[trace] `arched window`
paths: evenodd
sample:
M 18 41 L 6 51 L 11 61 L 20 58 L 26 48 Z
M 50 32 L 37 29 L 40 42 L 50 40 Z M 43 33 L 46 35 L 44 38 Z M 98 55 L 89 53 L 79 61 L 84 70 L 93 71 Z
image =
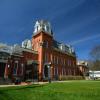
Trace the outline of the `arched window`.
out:
M 13 71 L 13 75 L 17 75 L 18 63 L 18 61 L 15 61 Z
M 46 64 L 44 67 L 44 75 L 46 79 L 48 76 L 48 66 Z

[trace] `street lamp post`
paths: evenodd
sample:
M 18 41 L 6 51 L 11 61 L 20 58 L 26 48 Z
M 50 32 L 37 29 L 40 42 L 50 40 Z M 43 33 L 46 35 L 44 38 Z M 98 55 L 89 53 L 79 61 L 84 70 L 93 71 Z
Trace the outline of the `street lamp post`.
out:
M 48 82 L 51 83 L 51 63 L 49 63 L 48 66 Z
M 48 65 L 48 82 L 51 83 L 51 72 L 50 65 Z

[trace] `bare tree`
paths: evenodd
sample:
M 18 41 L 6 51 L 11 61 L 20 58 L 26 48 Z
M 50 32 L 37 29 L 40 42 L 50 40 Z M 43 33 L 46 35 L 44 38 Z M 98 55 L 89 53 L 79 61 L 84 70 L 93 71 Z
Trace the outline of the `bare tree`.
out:
M 92 67 L 91 65 L 92 70 L 100 70 L 100 45 L 96 45 L 98 46 L 93 47 L 90 53 L 91 58 L 92 62 Z

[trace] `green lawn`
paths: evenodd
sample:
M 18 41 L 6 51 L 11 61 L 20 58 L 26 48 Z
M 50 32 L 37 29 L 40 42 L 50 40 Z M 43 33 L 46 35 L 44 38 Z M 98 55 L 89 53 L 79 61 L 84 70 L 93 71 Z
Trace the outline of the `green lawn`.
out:
M 42 85 L 36 85 L 24 86 L 16 87 L 18 86 L 14 87 L 7 87 L 3 88 L 5 87 L 0 88 L 0 100 L 100 100 L 100 81 L 73 81 L 69 82 L 59 83 L 54 83 Z

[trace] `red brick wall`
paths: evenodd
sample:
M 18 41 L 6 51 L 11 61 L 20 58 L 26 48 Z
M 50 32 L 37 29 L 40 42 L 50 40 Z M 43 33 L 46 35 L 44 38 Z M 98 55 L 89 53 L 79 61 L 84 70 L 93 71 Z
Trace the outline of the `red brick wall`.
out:
M 35 49 L 37 50 L 39 55 L 38 54 L 39 65 L 39 69 L 40 77 L 41 79 L 43 75 L 42 71 L 43 73 L 43 68 L 45 61 L 45 55 L 47 55 L 48 59 L 47 63 L 48 62 L 52 62 L 51 72 L 52 74 L 52 79 L 54 76 L 54 70 L 57 65 L 58 69 L 58 75 L 62 75 L 62 74 L 64 75 L 78 75 L 76 63 L 76 57 L 71 56 L 61 52 L 59 52 L 53 49 L 53 43 L 52 45 L 53 41 L 53 37 L 43 32 L 41 32 L 39 33 L 34 36 L 33 35 L 32 42 L 33 47 L 34 51 Z M 40 43 L 45 42 L 43 41 L 48 41 L 48 48 L 44 47 L 40 47 Z M 64 74 L 62 72 L 62 70 L 64 70 Z M 58 62 L 57 64 L 57 60 L 58 58 Z M 54 61 L 55 58 L 55 63 Z
M 27 52 L 23 51 L 23 55 L 24 59 L 23 58 L 24 61 L 31 60 L 38 60 L 38 54 L 32 53 L 31 52 Z
M 52 51 L 51 52 L 52 48 L 51 50 L 52 42 L 52 37 L 47 34 L 43 33 L 45 32 L 41 32 L 37 34 L 32 38 L 32 42 L 33 50 L 34 50 L 38 51 L 38 55 L 39 67 L 39 78 L 41 81 L 43 74 L 44 59 L 45 53 L 48 53 L 50 57 L 50 54 Z M 44 41 L 48 41 L 48 48 L 42 47 L 41 44 L 42 43 L 46 42 Z M 50 58 L 49 56 L 49 60 L 50 62 Z

